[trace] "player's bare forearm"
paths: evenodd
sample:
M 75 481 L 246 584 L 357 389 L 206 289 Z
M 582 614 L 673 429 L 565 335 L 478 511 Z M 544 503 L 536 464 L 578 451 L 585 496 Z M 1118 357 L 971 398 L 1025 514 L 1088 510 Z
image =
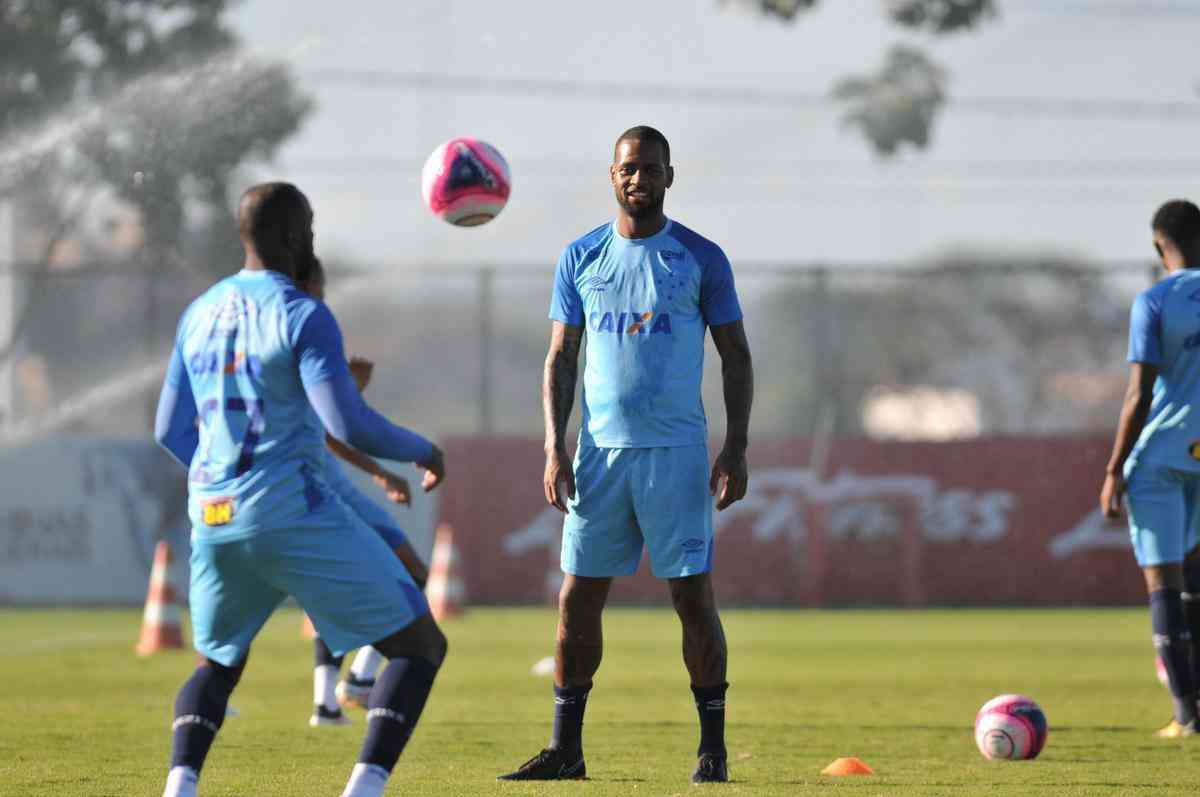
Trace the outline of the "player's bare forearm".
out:
M 343 460 L 373 477 L 382 477 L 386 472 L 374 459 L 326 433 L 326 444 L 333 453 Z
M 752 358 L 742 321 L 710 328 L 713 340 L 722 361 L 722 380 L 727 419 L 725 449 L 734 454 L 744 454 L 748 445 L 749 425 L 754 389 L 754 382 Z
M 1125 463 L 1144 427 L 1153 397 L 1153 386 L 1158 375 L 1157 366 L 1141 363 L 1131 363 L 1130 377 L 1120 415 L 1111 457 L 1106 467 L 1106 473 L 1118 475 L 1122 472 Z
M 583 328 L 553 321 L 550 345 L 545 363 L 542 393 L 545 430 L 545 446 L 547 451 L 565 451 L 567 426 L 572 411 L 578 375 L 578 358 L 583 336 Z

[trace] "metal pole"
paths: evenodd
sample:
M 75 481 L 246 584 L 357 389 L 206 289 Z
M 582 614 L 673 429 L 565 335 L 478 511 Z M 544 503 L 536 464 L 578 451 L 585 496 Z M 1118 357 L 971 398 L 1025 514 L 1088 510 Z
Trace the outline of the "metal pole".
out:
M 16 252 L 14 208 L 10 201 L 0 201 L 0 348 L 8 348 L 14 344 L 13 336 L 15 332 L 18 282 L 16 271 Z M 15 357 L 7 356 L 0 363 L 0 428 L 10 428 L 14 422 L 15 400 L 14 367 Z
M 479 435 L 491 435 L 494 431 L 493 384 L 493 344 L 494 322 L 493 314 L 494 286 L 494 268 L 486 267 L 479 271 L 478 280 L 478 304 L 480 359 L 479 384 Z

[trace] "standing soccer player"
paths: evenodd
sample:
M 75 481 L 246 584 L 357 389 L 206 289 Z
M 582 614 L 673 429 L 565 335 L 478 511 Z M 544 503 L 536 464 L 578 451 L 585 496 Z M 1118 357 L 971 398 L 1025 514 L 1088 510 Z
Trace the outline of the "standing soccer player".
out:
M 239 230 L 246 256 L 243 270 L 217 283 L 189 306 L 181 318 L 158 409 L 155 436 L 189 471 L 189 514 L 193 525 L 190 598 L 195 648 L 206 658 L 177 695 L 171 761 L 163 797 L 193 797 L 206 756 L 224 719 L 226 704 L 244 669 L 253 639 L 282 599 L 294 595 L 335 655 L 369 643 L 391 660 L 370 694 L 366 739 L 342 797 L 379 797 L 419 718 L 448 646 L 419 589 L 383 540 L 330 493 L 323 469 L 324 432 L 370 455 L 422 465 L 425 489 L 432 489 L 445 477 L 442 453 L 427 440 L 384 419 L 363 402 L 350 375 L 337 322 L 324 304 L 298 290 L 292 280 L 304 281 L 313 261 L 312 210 L 305 195 L 288 183 L 266 183 L 249 188 L 239 203 Z
M 1190 736 L 1198 733 L 1197 706 L 1200 658 L 1194 644 L 1200 640 L 1200 439 L 1190 412 L 1200 412 L 1200 267 L 1200 209 L 1189 201 L 1173 200 L 1160 207 L 1152 219 L 1153 244 L 1168 276 L 1138 296 L 1132 307 L 1129 350 L 1130 379 L 1100 497 L 1101 508 L 1110 519 L 1120 516 L 1123 495 L 1127 494 L 1129 523 L 1136 558 L 1143 571 L 1149 596 L 1154 644 L 1165 666 L 1175 706 L 1173 719 L 1155 734 L 1163 739 Z
M 582 746 L 583 713 L 602 654 L 601 616 L 613 578 L 635 573 L 645 544 L 655 576 L 666 580 L 683 630 L 683 655 L 700 719 L 699 761 L 692 782 L 724 782 L 729 778 L 725 742 L 726 644 L 712 589 L 713 535 L 710 495 L 717 495 L 718 511 L 744 497 L 748 480 L 746 453 L 753 384 L 751 357 L 729 263 L 721 248 L 663 214 L 664 197 L 674 178 L 667 139 L 654 128 L 638 125 L 617 139 L 610 175 L 618 206 L 617 220 L 600 226 L 568 246 L 558 262 L 551 306 L 552 331 L 543 384 L 546 459 L 544 485 L 547 502 L 565 513 L 561 560 L 565 576 L 559 599 L 553 735 L 549 747 L 501 780 L 542 780 L 583 778 L 586 772 Z M 721 359 L 727 419 L 726 441 L 709 471 L 706 420 L 700 396 L 705 330 L 709 328 Z M 587 351 L 583 396 L 583 421 L 574 464 L 568 458 L 565 437 L 577 382 L 577 359 L 586 331 Z

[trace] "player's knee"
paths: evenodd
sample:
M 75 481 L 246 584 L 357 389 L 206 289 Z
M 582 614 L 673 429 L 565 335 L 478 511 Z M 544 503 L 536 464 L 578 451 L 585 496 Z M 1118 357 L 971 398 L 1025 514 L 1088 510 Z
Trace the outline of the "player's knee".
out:
M 683 622 L 698 622 L 707 621 L 715 612 L 715 604 L 711 590 L 707 586 L 705 576 L 697 576 L 670 580 L 670 592 L 674 609 Z
M 432 633 L 430 637 L 428 649 L 425 656 L 436 668 L 440 668 L 448 652 L 448 639 L 439 627 L 435 625 Z
M 246 665 L 246 658 L 231 667 L 207 658 L 203 666 L 209 667 L 212 672 L 212 680 L 214 685 L 228 693 L 232 692 L 239 682 Z
M 559 605 L 560 617 L 566 622 L 595 620 L 602 613 L 606 599 L 607 591 L 590 586 L 586 586 L 577 579 L 568 579 L 565 582 L 559 594 Z

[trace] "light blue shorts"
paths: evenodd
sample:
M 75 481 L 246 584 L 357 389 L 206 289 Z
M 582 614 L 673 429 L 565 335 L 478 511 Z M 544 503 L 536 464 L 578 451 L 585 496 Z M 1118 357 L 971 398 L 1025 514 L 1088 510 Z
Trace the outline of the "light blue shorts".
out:
M 1183 562 L 1188 552 L 1200 544 L 1200 506 L 1200 475 L 1140 462 L 1128 478 L 1126 497 L 1132 541 L 1138 564 L 1143 567 Z
M 713 547 L 712 499 L 708 491 L 709 471 L 707 448 L 703 445 L 677 447 L 610 449 L 579 446 L 575 461 L 576 499 L 570 500 L 563 530 L 561 567 L 568 574 L 590 577 L 628 576 L 636 572 L 644 544 L 647 549 L 653 574 L 659 578 L 676 578 L 708 572 L 712 569 Z
M 261 532 L 247 539 L 217 543 L 195 541 L 192 546 L 190 600 L 195 649 L 208 658 L 230 667 L 247 657 L 252 641 L 276 607 L 289 595 L 295 597 L 334 656 L 383 639 L 405 627 L 429 611 L 428 603 L 396 556 L 376 532 L 350 512 L 343 503 L 331 499 L 303 519 L 303 524 L 284 530 Z

